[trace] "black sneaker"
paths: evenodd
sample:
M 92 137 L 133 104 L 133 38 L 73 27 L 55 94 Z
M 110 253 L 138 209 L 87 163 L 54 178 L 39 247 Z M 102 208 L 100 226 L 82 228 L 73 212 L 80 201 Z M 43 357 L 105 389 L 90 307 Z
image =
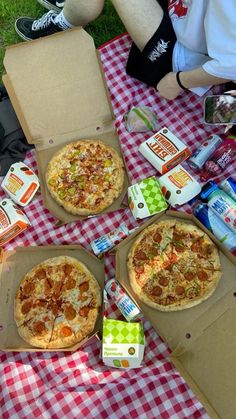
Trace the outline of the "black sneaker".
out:
M 63 30 L 60 26 L 54 23 L 54 18 L 58 15 L 54 12 L 50 11 L 37 20 L 32 19 L 34 18 L 22 17 L 18 18 L 15 23 L 15 29 L 18 35 L 24 40 L 32 40 L 49 35 L 59 32 Z
M 65 2 L 66 1 L 56 0 L 37 0 L 40 4 L 49 10 L 56 10 L 54 11 L 59 12 L 63 9 Z

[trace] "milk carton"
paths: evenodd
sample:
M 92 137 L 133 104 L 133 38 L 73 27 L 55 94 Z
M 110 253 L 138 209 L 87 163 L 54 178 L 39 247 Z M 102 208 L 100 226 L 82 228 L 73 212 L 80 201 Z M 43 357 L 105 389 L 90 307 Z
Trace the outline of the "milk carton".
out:
M 163 196 L 157 179 L 153 176 L 154 177 L 147 178 L 133 185 L 128 188 L 128 202 L 134 218 L 139 219 L 145 218 L 162 211 L 166 210 L 168 206 Z
M 30 222 L 24 213 L 9 199 L 5 199 L 0 202 L 0 246 L 4 245 L 30 226 Z
M 39 182 L 38 178 L 32 170 L 22 162 L 18 162 L 13 164 L 12 164 L 3 181 L 1 185 L 4 190 L 9 196 L 13 201 L 22 206 L 26 206 L 32 199 L 39 187 Z
M 145 338 L 142 323 L 131 323 L 105 318 L 103 322 L 102 356 L 104 364 L 111 367 L 122 368 L 135 368 L 140 367 L 144 356 Z
M 159 173 L 163 174 L 167 172 L 180 163 L 185 160 L 189 157 L 191 153 L 187 146 L 176 137 L 168 128 L 164 127 L 147 140 L 140 145 L 139 150 L 140 153 L 157 169 Z

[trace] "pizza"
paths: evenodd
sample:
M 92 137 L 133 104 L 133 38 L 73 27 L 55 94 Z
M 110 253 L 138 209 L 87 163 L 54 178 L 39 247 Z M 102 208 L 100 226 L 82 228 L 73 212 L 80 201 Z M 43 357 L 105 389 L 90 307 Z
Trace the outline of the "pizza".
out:
M 161 311 L 175 311 L 189 308 L 198 304 L 210 297 L 216 288 L 222 274 L 220 260 L 218 251 L 215 245 L 210 239 L 207 234 L 193 224 L 189 224 L 173 219 L 168 219 L 151 225 L 144 229 L 139 235 L 131 247 L 128 257 L 128 270 L 131 287 L 138 297 L 142 301 L 148 305 Z
M 98 140 L 80 140 L 66 145 L 56 153 L 51 159 L 48 164 L 46 172 L 46 183 L 49 191 L 54 200 L 68 212 L 77 215 L 90 215 L 99 213 L 109 207 L 119 196 L 123 190 L 124 182 L 124 167 L 122 159 L 114 148 Z
M 96 279 L 86 266 L 75 258 L 64 256 L 51 258 L 46 260 L 34 267 L 27 273 L 21 281 L 15 297 L 15 319 L 19 334 L 28 343 L 33 346 L 43 348 L 64 348 L 74 345 L 90 335 L 93 331 L 101 304 L 101 289 Z

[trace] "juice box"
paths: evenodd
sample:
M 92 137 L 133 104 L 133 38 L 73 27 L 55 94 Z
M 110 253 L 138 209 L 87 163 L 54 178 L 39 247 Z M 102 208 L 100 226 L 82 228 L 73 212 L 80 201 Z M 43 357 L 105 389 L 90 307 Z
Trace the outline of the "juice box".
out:
M 103 363 L 111 367 L 122 368 L 135 368 L 140 367 L 144 356 L 145 338 L 142 323 L 130 323 L 112 319 L 104 318 L 103 323 L 102 355 Z
M 147 140 L 141 144 L 139 148 L 139 152 L 156 168 L 159 173 L 163 174 L 167 172 L 183 161 L 187 159 L 191 154 L 191 152 L 184 143 L 177 138 L 168 128 L 164 127 Z
M 164 198 L 157 180 L 155 176 L 147 178 L 133 185 L 128 188 L 128 202 L 134 218 L 139 219 L 145 218 L 157 213 L 163 211 L 167 209 L 168 205 Z
M 27 166 L 21 162 L 16 163 L 12 164 L 7 173 L 1 185 L 4 190 L 14 202 L 15 202 L 19 205 L 24 206 L 28 204 L 32 199 L 39 187 L 39 180 L 35 173 Z
M 0 202 L 0 246 L 4 245 L 30 226 L 30 222 L 26 216 L 21 209 L 17 208 L 13 201 L 9 199 L 5 199 Z

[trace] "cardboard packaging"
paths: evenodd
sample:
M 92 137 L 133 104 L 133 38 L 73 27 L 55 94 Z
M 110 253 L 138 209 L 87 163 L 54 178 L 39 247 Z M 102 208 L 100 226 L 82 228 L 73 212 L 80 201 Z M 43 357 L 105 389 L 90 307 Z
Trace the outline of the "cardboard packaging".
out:
M 94 336 L 98 337 L 102 331 L 102 306 L 93 331 L 89 337 L 71 347 L 59 349 L 45 349 L 33 347 L 22 339 L 18 333 L 14 317 L 14 300 L 16 292 L 22 279 L 27 272 L 42 261 L 52 257 L 62 256 L 62 255 L 74 257 L 86 265 L 96 278 L 101 288 L 102 293 L 104 282 L 104 267 L 103 262 L 99 260 L 81 246 L 77 245 L 65 245 L 61 246 L 47 246 L 17 247 L 14 251 L 2 253 L 0 267 L 0 304 L 1 308 L 0 329 L 0 350 L 6 351 L 48 352 L 52 351 L 61 352 L 66 352 L 75 351 L 90 340 Z
M 162 175 L 189 157 L 191 153 L 187 146 L 176 137 L 173 133 L 168 130 L 168 128 L 164 127 L 147 140 L 140 145 L 139 151 Z
M 140 308 L 144 316 L 149 320 L 156 331 L 173 351 L 172 359 L 178 369 L 204 406 L 212 418 L 221 418 L 234 419 L 236 410 L 235 390 L 236 386 L 236 373 L 234 360 L 236 348 L 236 328 L 235 324 L 236 306 L 236 259 L 195 217 L 176 211 L 167 211 L 153 217 L 122 242 L 116 246 L 116 277 L 122 286 Z M 173 217 L 189 223 L 194 223 L 207 233 L 214 243 L 218 246 L 223 274 L 217 288 L 211 297 L 195 307 L 177 312 L 161 312 L 148 306 L 138 299 L 131 287 L 129 281 L 126 261 L 130 249 L 136 237 L 145 227 L 161 220 Z
M 145 218 L 162 211 L 168 208 L 168 206 L 163 196 L 157 179 L 153 175 L 153 177 L 148 178 L 141 181 L 136 184 L 132 185 L 128 188 L 128 203 L 134 218 L 139 219 Z
M 113 146 L 122 157 L 118 136 L 115 131 L 112 109 L 99 58 L 91 36 L 81 28 L 76 28 L 30 42 L 17 44 L 7 48 L 4 60 L 6 73 L 3 77 L 3 81 L 7 89 L 10 98 L 28 142 L 35 144 L 37 161 L 42 194 L 44 204 L 57 219 L 64 223 L 72 222 L 86 217 L 69 214 L 53 200 L 45 184 L 45 174 L 48 162 L 56 151 L 68 143 L 80 139 L 99 139 L 105 143 Z M 128 175 L 126 171 L 123 191 L 118 198 L 104 213 L 116 210 L 121 208 L 129 183 Z
M 130 323 L 112 319 L 108 319 L 104 318 L 103 323 L 102 355 L 103 363 L 111 367 L 122 368 L 135 368 L 140 367 L 144 356 L 145 338 L 142 323 Z
M 27 166 L 21 162 L 16 163 L 12 164 L 2 182 L 1 186 L 4 191 L 8 194 L 13 201 L 22 206 L 26 206 L 33 198 L 39 187 L 39 181 L 35 173 Z
M 165 198 L 170 205 L 174 206 L 178 206 L 182 205 L 190 200 L 200 193 L 201 189 L 200 185 L 187 171 L 182 165 L 178 165 L 167 173 L 160 177 L 158 181 L 161 187 L 161 190 Z
M 22 232 L 30 226 L 30 222 L 26 216 L 23 211 L 18 208 L 11 199 L 5 199 L 0 202 L 0 246 L 4 245 Z

